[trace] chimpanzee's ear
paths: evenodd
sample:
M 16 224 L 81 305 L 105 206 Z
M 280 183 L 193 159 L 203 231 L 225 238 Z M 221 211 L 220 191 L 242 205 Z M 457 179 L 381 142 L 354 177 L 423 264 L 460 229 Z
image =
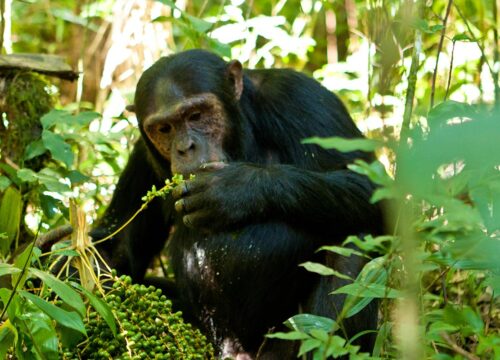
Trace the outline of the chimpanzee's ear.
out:
M 243 91 L 243 71 L 242 64 L 237 60 L 233 60 L 228 63 L 226 70 L 228 75 L 233 82 L 234 85 L 235 97 L 238 101 L 239 100 Z
M 126 110 L 130 112 L 135 112 L 136 108 L 135 110 L 135 105 L 131 104 L 133 105 L 126 105 Z

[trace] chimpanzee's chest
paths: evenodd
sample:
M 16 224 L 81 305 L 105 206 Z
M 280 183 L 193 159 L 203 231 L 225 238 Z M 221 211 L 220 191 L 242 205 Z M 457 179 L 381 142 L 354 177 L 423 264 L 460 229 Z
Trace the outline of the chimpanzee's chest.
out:
M 177 229 L 170 241 L 169 250 L 177 285 L 183 298 L 194 304 L 201 303 L 229 311 L 233 311 L 232 307 L 239 307 L 239 312 L 245 308 L 245 299 L 255 298 L 257 294 L 269 294 L 271 298 L 273 293 L 282 291 L 283 287 L 290 286 L 289 281 L 297 281 L 296 274 L 302 271 L 297 264 L 307 260 L 314 250 L 306 236 L 294 230 L 284 223 L 277 222 L 247 226 L 235 232 L 204 233 L 182 227 Z

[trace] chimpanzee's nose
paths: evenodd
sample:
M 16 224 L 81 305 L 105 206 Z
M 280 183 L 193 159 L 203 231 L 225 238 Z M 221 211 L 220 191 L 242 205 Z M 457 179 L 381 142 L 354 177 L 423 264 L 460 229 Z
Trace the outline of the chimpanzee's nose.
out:
M 180 156 L 184 156 L 190 152 L 191 152 L 195 150 L 195 145 L 194 140 L 190 138 L 185 140 L 176 142 L 176 149 L 178 153 Z

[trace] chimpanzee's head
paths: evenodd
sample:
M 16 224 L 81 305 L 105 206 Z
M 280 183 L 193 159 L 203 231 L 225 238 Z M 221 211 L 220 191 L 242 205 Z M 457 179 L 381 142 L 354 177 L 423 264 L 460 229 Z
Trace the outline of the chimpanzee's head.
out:
M 169 163 L 172 173 L 188 174 L 196 172 L 202 164 L 212 162 L 224 162 L 238 156 L 241 125 L 241 112 L 238 104 L 243 90 L 243 72 L 241 64 L 237 61 L 226 62 L 218 56 L 204 50 L 192 50 L 160 59 L 143 74 L 137 86 L 134 109 L 137 115 L 141 132 L 156 158 L 161 162 Z

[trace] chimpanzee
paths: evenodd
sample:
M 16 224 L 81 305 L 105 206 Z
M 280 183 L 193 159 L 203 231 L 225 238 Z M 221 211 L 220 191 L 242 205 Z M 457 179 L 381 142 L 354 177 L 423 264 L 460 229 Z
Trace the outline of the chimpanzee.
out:
M 349 234 L 380 233 L 382 224 L 380 209 L 369 202 L 374 186 L 368 179 L 346 168 L 356 158 L 371 160 L 373 155 L 365 152 L 343 153 L 300 143 L 304 139 L 314 136 L 355 138 L 362 136 L 341 101 L 316 81 L 300 73 L 288 69 L 244 70 L 238 61 L 225 61 L 215 54 L 202 50 L 190 50 L 160 59 L 142 75 L 136 89 L 134 110 L 137 116 L 141 135 L 120 178 L 110 205 L 94 234 L 95 238 L 103 237 L 128 219 L 141 206 L 141 198 L 154 184 L 158 188 L 175 173 L 196 176 L 176 188 L 166 200 L 157 199 L 137 218 L 111 241 L 103 243 L 102 251 L 120 272 L 131 274 L 135 281 L 141 281 L 152 258 L 160 252 L 168 237 L 167 250 L 175 277 L 175 296 L 186 317 L 199 325 L 213 342 L 222 358 L 253 359 L 290 359 L 297 356 L 292 342 L 266 340 L 265 333 L 281 329 L 283 321 L 300 311 L 335 318 L 342 307 L 344 296 L 328 294 L 346 282 L 335 277 L 323 277 L 306 271 L 298 265 L 306 260 L 319 261 L 355 278 L 364 262 L 353 256 L 347 258 L 315 251 L 322 245 L 340 243 Z M 351 336 L 363 330 L 376 329 L 376 304 L 343 322 L 344 336 Z M 368 350 L 374 337 L 366 334 L 359 341 Z

